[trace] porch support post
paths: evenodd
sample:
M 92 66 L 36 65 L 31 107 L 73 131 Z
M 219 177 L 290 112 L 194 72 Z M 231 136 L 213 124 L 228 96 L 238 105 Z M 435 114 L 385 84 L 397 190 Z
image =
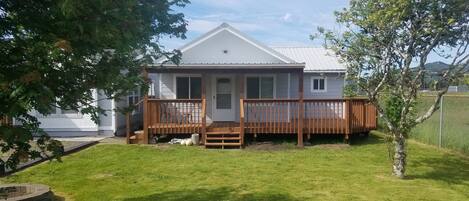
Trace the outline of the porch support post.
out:
M 304 90 L 303 83 L 303 68 L 298 74 L 298 80 L 299 84 L 297 85 L 299 86 L 298 91 L 299 100 L 298 107 L 298 128 L 297 135 L 298 141 L 297 146 L 299 147 L 303 147 L 303 133 L 304 113 L 304 99 L 303 88 Z
M 201 89 L 202 107 L 202 122 L 201 129 L 201 141 L 203 145 L 205 143 L 206 135 L 206 85 L 205 83 L 207 78 L 206 74 L 202 74 L 201 85 Z
M 244 78 L 244 74 L 239 74 L 238 78 L 239 84 L 240 89 L 239 87 L 240 95 L 239 93 L 240 99 L 240 106 L 239 104 L 240 110 L 240 138 L 241 146 L 243 146 L 244 142 L 244 134 L 245 130 L 244 123 L 244 96 L 245 98 L 244 91 L 244 83 L 245 79 Z
M 144 144 L 148 144 L 149 142 L 149 118 L 148 96 L 148 92 L 144 94 L 143 101 L 143 136 L 142 143 Z M 145 66 L 143 70 L 143 76 L 144 80 L 147 84 L 149 83 L 148 74 L 148 73 Z
M 345 100 L 345 127 L 346 125 L 345 134 L 345 140 L 347 143 L 349 139 L 349 135 L 350 135 L 352 131 L 351 126 L 352 120 L 351 122 L 352 109 L 351 100 L 348 96 Z
M 131 112 L 126 112 L 126 144 L 130 144 L 131 128 Z

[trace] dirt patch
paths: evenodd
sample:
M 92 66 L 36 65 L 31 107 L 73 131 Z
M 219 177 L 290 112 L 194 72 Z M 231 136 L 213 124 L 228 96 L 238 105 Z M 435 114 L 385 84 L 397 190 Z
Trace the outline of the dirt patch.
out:
M 254 142 L 256 143 L 252 143 L 246 146 L 246 150 L 252 150 L 271 151 L 279 151 L 291 149 L 296 149 L 296 147 L 294 144 L 288 143 L 282 143 L 264 142 Z

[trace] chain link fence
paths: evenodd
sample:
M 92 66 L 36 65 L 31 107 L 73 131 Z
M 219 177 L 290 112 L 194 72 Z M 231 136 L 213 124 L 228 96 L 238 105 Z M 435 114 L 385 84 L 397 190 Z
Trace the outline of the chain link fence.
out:
M 456 93 L 445 95 L 440 105 L 440 109 L 433 114 L 432 117 L 412 130 L 410 137 L 424 143 L 435 145 L 439 147 L 457 150 L 469 154 L 469 93 Z M 420 99 L 418 107 L 418 112 L 421 113 L 431 105 L 434 100 L 435 96 L 431 95 L 423 95 Z

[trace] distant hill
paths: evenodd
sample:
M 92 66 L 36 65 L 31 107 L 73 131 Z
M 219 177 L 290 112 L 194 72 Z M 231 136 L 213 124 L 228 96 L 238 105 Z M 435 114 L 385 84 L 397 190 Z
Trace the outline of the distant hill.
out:
M 444 71 L 448 70 L 449 66 L 449 65 L 443 62 L 439 61 L 435 62 L 425 64 L 427 75 L 421 79 L 423 83 L 422 85 L 422 89 L 430 89 L 435 80 L 440 80 L 442 75 L 443 75 Z M 449 85 L 453 85 L 457 86 L 462 84 L 460 83 L 452 83 Z M 413 69 L 415 73 L 416 72 L 418 71 L 417 67 L 414 67 Z M 445 83 L 440 83 L 440 85 L 436 87 L 439 88 Z M 465 71 L 469 72 L 469 68 Z
M 426 69 L 428 72 L 432 72 L 432 74 L 437 74 L 441 73 L 449 68 L 449 65 L 443 62 L 439 61 L 435 62 L 425 64 Z M 467 69 L 468 71 L 469 69 L 469 68 Z
M 425 64 L 425 66 L 427 70 L 427 71 L 434 72 L 439 72 L 439 73 L 444 71 L 448 69 L 449 67 L 449 65 L 443 62 L 439 61 L 435 62 Z

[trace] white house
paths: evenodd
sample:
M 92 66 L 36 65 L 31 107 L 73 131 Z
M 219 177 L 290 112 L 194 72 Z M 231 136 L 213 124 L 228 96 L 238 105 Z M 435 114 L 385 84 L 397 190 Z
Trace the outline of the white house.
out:
M 270 47 L 255 40 L 228 24 L 224 23 L 178 49 L 182 52 L 181 64 L 177 65 L 170 63 L 165 63 L 165 59 L 160 59 L 154 66 L 150 67 L 148 76 L 152 84 L 149 97 L 153 99 L 166 100 L 179 100 L 195 99 L 204 101 L 204 123 L 211 124 L 215 122 L 239 122 L 240 116 L 240 100 L 259 99 L 294 99 L 300 97 L 306 99 L 343 99 L 343 93 L 345 68 L 332 53 L 321 47 Z M 77 136 L 103 134 L 126 135 L 126 116 L 112 111 L 116 106 L 138 102 L 139 95 L 135 93 L 130 95 L 126 101 L 102 100 L 96 104 L 109 110 L 106 116 L 102 115 L 100 123 L 96 124 L 86 115 L 70 111 L 57 111 L 57 114 L 45 117 L 39 116 L 43 128 L 52 135 L 69 136 Z M 161 113 L 157 115 L 158 122 L 164 118 L 169 119 L 168 114 L 171 108 L 181 116 L 181 107 L 177 108 L 175 101 L 170 108 L 166 107 L 166 113 L 162 112 L 163 108 L 149 108 Z M 288 103 L 288 118 L 298 114 L 290 108 L 293 103 Z M 132 120 L 142 120 L 141 113 L 135 111 Z M 195 103 L 188 110 L 194 111 L 200 109 L 200 103 Z M 177 117 L 180 122 L 189 120 L 185 117 Z M 143 128 L 140 123 L 133 123 L 133 127 Z M 103 96 L 96 92 L 96 96 L 99 100 Z M 343 112 L 344 106 L 336 105 Z M 193 114 L 187 114 L 193 118 Z

